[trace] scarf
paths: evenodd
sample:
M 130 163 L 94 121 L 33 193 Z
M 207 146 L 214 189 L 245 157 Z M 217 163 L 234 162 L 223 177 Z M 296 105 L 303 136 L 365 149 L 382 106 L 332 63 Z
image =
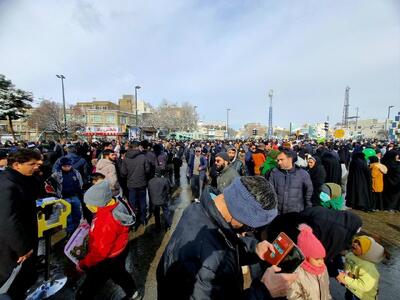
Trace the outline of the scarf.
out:
M 319 275 L 323 274 L 326 270 L 326 266 L 325 264 L 320 267 L 315 266 L 313 265 L 306 259 L 301 265 L 302 268 L 307 272 L 314 275 Z

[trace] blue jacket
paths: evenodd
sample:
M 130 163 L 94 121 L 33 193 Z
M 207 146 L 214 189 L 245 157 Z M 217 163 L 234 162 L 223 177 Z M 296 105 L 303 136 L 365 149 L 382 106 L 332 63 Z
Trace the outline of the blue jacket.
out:
M 71 160 L 73 168 L 78 171 L 81 175 L 84 183 L 87 183 L 90 172 L 89 167 L 85 159 L 84 159 L 75 153 L 68 153 L 65 157 L 69 158 Z M 62 157 L 55 162 L 55 163 L 53 167 L 53 173 L 61 170 L 61 168 L 60 161 Z
M 201 155 L 200 158 L 200 169 L 201 167 L 200 173 L 200 177 L 206 176 L 205 175 L 205 171 L 207 167 L 207 161 L 205 157 Z M 193 176 L 194 162 L 195 155 L 193 154 L 192 154 L 189 160 L 188 169 L 188 176 L 191 178 Z
M 282 170 L 278 168 L 272 169 L 268 179 L 274 187 L 278 198 L 278 212 L 281 214 L 292 212 L 301 212 L 306 208 L 312 206 L 311 198 L 313 191 L 313 186 L 309 174 L 305 170 L 295 167 L 290 170 Z

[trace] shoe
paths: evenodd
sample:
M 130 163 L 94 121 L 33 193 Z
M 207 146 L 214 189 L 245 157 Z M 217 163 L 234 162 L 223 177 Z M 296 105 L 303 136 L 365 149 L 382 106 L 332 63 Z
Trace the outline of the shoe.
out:
M 195 198 L 194 201 L 196 203 L 200 203 L 200 200 L 197 198 Z
M 139 297 L 139 292 L 138 291 L 134 291 L 136 292 L 128 299 L 138 299 Z

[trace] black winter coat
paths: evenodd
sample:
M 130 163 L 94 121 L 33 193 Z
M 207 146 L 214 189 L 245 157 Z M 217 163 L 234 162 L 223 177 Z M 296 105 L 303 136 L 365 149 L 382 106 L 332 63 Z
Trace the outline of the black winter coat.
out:
M 170 183 L 168 179 L 164 177 L 154 177 L 149 181 L 148 185 L 149 197 L 153 205 L 157 205 L 158 206 L 162 205 L 167 204 L 170 198 Z
M 311 198 L 312 204 L 313 206 L 317 206 L 320 205 L 320 200 L 319 195 L 321 191 L 321 187 L 326 181 L 326 172 L 324 167 L 321 162 L 320 158 L 317 156 L 315 157 L 316 161 L 315 165 L 312 169 L 308 169 L 308 172 L 313 185 L 313 193 Z
M 37 185 L 34 178 L 23 175 L 12 169 L 8 168 L 0 174 L 0 233 L 0 286 L 10 275 L 14 267 L 16 267 L 18 258 L 26 254 L 33 249 L 35 252 L 37 248 L 37 230 L 36 203 Z
M 325 182 L 330 183 L 335 183 L 339 185 L 341 185 L 342 177 L 342 171 L 340 162 L 338 158 L 333 154 L 329 152 L 325 152 L 322 156 L 321 160 L 326 172 L 326 177 Z
M 127 152 L 122 164 L 121 173 L 122 176 L 127 178 L 127 186 L 129 189 L 140 188 L 145 188 L 147 185 L 147 180 L 148 176 L 151 171 L 151 167 L 149 162 L 145 154 L 138 150 L 131 150 Z
M 210 196 L 209 191 L 205 190 L 202 195 L 201 204 L 195 203 L 191 204 L 184 212 L 162 256 L 157 269 L 158 300 L 203 299 L 271 299 L 268 290 L 259 280 L 253 280 L 252 285 L 249 289 L 243 291 L 243 277 L 240 265 L 257 262 L 257 256 L 253 254 L 257 241 L 253 239 L 239 239 L 228 223 L 223 219 Z
M 309 174 L 305 170 L 295 167 L 290 170 L 282 170 L 278 168 L 272 169 L 268 178 L 274 188 L 278 198 L 278 210 L 279 214 L 302 211 L 306 208 L 312 206 L 311 199 L 313 188 Z
M 359 209 L 363 209 L 367 210 L 371 209 L 372 185 L 372 177 L 363 153 L 355 153 L 352 157 L 350 164 L 347 184 L 346 191 L 346 205 L 353 208 Z

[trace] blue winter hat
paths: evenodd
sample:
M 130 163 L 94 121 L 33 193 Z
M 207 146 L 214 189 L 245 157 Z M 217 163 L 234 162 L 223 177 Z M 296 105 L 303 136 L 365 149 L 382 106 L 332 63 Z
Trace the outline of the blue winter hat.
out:
M 66 157 L 62 157 L 60 160 L 60 165 L 63 166 L 67 165 L 71 166 L 72 164 L 72 162 L 70 158 Z
M 276 194 L 273 193 L 274 197 L 270 202 L 274 201 L 275 207 L 271 209 L 264 209 L 261 205 L 242 183 L 240 177 L 236 177 L 230 185 L 224 189 L 223 194 L 228 209 L 233 218 L 243 224 L 254 228 L 258 228 L 270 223 L 277 215 L 278 213 L 276 206 Z M 270 184 L 267 180 L 265 184 Z

